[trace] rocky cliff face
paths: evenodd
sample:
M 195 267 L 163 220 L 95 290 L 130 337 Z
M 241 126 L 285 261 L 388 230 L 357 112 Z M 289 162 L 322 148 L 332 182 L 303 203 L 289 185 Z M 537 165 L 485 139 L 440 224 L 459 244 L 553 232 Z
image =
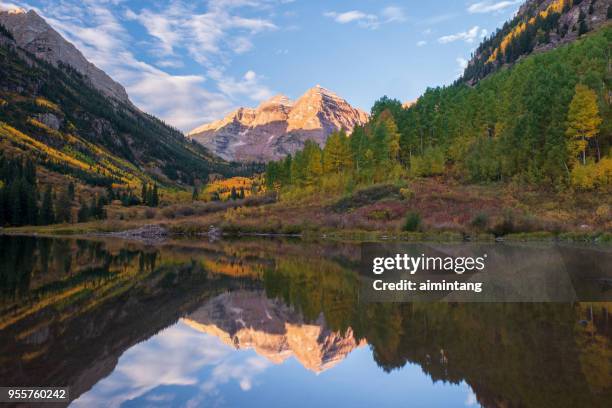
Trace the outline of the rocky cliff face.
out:
M 187 324 L 196 329 L 219 338 L 225 343 L 237 349 L 246 349 L 251 348 L 277 365 L 293 356 L 307 369 L 317 373 L 328 369 L 339 363 L 354 349 L 364 344 L 356 342 L 350 329 L 344 334 L 333 332 L 326 328 L 323 316 L 313 323 L 305 323 L 299 313 L 281 302 L 268 299 L 263 291 L 239 291 L 224 294 L 214 298 L 183 319 Z
M 17 9 L 7 11 L 0 11 L 0 23 L 10 31 L 14 38 L 17 45 L 38 57 L 56 66 L 60 63 L 68 65 L 84 76 L 92 86 L 106 95 L 122 102 L 129 103 L 128 95 L 123 86 L 114 81 L 104 72 L 88 61 L 74 45 L 67 41 L 33 10 L 26 11 Z
M 306 140 L 311 139 L 322 145 L 330 134 L 337 130 L 344 129 L 349 132 L 357 125 L 361 125 L 367 122 L 368 116 L 365 112 L 354 108 L 345 100 L 327 89 L 317 86 L 308 91 L 295 102 L 282 95 L 278 95 L 262 103 L 256 109 L 240 108 L 219 121 L 203 125 L 189 132 L 188 136 L 200 143 L 216 154 L 228 160 L 247 161 L 266 161 L 279 159 L 301 148 Z

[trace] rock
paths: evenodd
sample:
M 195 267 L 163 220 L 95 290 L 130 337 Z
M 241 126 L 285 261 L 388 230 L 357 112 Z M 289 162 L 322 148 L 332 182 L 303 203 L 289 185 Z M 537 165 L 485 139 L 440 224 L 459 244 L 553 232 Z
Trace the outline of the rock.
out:
M 41 113 L 43 114 L 38 114 L 36 115 L 36 119 L 47 126 L 55 130 L 59 130 L 61 126 L 63 121 L 54 114 L 50 113 Z
M 139 240 L 147 242 L 156 242 L 165 240 L 168 234 L 168 232 L 163 226 L 150 224 L 139 228 L 135 229 L 118 232 L 108 233 L 110 234 L 104 234 L 105 236 L 109 236 L 127 239 Z
M 214 153 L 227 160 L 248 161 L 262 161 L 277 160 L 302 148 L 306 140 L 313 140 L 322 146 L 332 132 L 343 129 L 350 133 L 355 126 L 365 124 L 369 116 L 364 112 L 351 106 L 348 102 L 329 90 L 316 85 L 295 102 L 281 94 L 261 103 L 257 108 L 241 108 L 218 121 L 200 126 L 188 133 L 189 137 L 205 146 Z
M 103 71 L 88 61 L 74 45 L 66 40 L 33 10 L 14 10 L 0 11 L 0 23 L 11 32 L 18 46 L 56 66 L 62 63 L 70 66 L 88 79 L 92 86 L 107 96 L 126 103 L 130 103 L 127 93 L 123 86 L 113 80 Z

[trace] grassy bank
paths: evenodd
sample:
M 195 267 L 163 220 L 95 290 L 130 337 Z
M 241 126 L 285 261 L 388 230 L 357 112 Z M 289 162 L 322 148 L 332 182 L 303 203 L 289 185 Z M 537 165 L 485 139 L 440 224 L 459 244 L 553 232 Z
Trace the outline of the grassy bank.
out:
M 464 185 L 441 179 L 416 179 L 399 184 L 381 184 L 360 189 L 344 195 L 306 195 L 299 198 L 282 196 L 266 195 L 237 200 L 175 204 L 162 208 L 107 206 L 108 220 L 85 223 L 5 228 L 3 233 L 70 235 L 123 231 L 149 224 L 163 225 L 172 234 L 193 236 L 205 234 L 212 225 L 230 235 L 263 234 L 301 235 L 305 239 L 375 240 L 428 241 L 493 241 L 497 239 L 517 241 L 577 241 L 612 242 L 612 215 L 605 195 L 596 193 L 564 194 L 519 188 L 511 185 Z

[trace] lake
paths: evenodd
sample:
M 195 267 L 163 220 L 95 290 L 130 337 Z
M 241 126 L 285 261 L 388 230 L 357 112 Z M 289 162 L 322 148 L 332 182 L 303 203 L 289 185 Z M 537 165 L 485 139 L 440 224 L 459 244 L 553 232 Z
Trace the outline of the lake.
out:
M 535 282 L 529 286 L 562 284 L 571 297 L 540 301 L 516 301 L 524 288 L 514 285 L 501 294 L 515 301 L 462 302 L 447 294 L 422 301 L 382 302 L 363 300 L 363 284 L 371 279 L 360 267 L 363 246 L 358 243 L 303 242 L 298 239 L 248 238 L 216 241 L 174 240 L 159 245 L 114 239 L 0 236 L 0 386 L 69 386 L 72 407 L 306 406 L 387 407 L 607 407 L 612 399 L 611 302 L 612 247 L 547 244 L 403 244 L 405 251 L 447 253 L 486 251 L 493 260 L 488 266 L 491 275 L 511 274 L 512 282 Z

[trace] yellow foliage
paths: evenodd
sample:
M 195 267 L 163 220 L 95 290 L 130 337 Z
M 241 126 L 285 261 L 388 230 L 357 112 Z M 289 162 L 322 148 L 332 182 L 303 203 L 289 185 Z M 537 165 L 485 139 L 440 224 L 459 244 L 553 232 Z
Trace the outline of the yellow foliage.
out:
M 213 193 L 217 192 L 222 200 L 228 199 L 230 197 L 232 188 L 235 188 L 238 193 L 242 187 L 244 189 L 245 197 L 252 195 L 252 189 L 254 184 L 257 185 L 262 186 L 263 182 L 259 176 L 254 176 L 253 178 L 241 177 L 234 177 L 226 179 L 221 179 L 213 181 L 205 186 L 200 196 L 203 200 L 207 201 Z
M 578 165 L 574 167 L 571 173 L 571 182 L 573 186 L 583 190 L 589 190 L 598 188 L 603 189 L 609 188 L 612 184 L 612 158 L 606 157 L 596 163 L 589 162 L 585 165 Z
M 492 62 L 496 60 L 499 53 L 505 54 L 507 48 L 514 38 L 518 37 L 523 32 L 527 29 L 528 26 L 535 24 L 537 18 L 533 17 L 528 20 L 528 23 L 520 23 L 503 38 L 500 44 L 500 46 L 493 51 L 487 62 Z M 550 14 L 555 12 L 560 13 L 563 9 L 566 3 L 572 4 L 570 3 L 574 0 L 555 0 L 544 10 L 539 13 L 540 18 L 546 18 Z
M 58 131 L 37 120 L 33 118 L 28 118 L 27 123 L 43 130 L 50 135 L 62 140 L 64 139 L 64 136 Z
M 45 98 L 41 97 L 37 97 L 35 100 L 36 105 L 46 108 L 59 113 L 61 111 L 58 105 L 52 102 Z

